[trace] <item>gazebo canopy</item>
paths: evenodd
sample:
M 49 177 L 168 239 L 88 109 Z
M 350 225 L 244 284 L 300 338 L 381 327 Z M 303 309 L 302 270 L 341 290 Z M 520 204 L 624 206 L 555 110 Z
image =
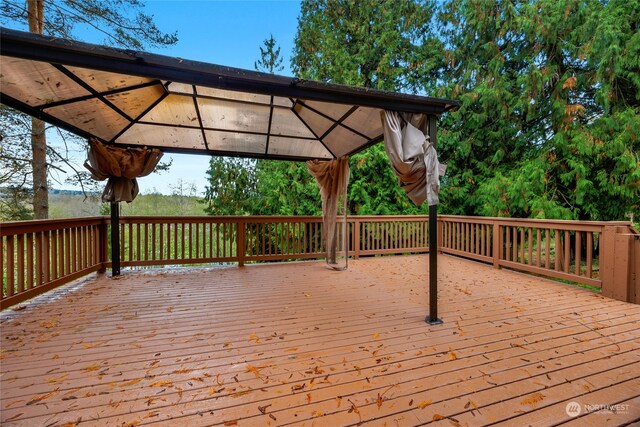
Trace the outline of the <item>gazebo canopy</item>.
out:
M 353 154 L 383 139 L 383 130 L 380 114 L 381 110 L 438 115 L 456 106 L 456 101 L 337 85 L 238 69 L 142 52 L 118 49 L 54 38 L 1 28 L 0 55 L 0 89 L 2 103 L 85 137 L 94 137 L 107 144 L 128 147 L 155 147 L 163 151 L 295 160 L 334 159 Z

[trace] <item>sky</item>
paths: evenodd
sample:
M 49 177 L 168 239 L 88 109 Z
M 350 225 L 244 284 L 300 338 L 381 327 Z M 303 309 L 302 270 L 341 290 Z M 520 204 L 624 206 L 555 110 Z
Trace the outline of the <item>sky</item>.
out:
M 297 20 L 300 10 L 300 1 L 275 1 L 153 0 L 145 2 L 144 12 L 153 16 L 158 29 L 168 33 L 177 31 L 178 43 L 169 47 L 144 49 L 148 52 L 252 70 L 255 62 L 260 58 L 260 47 L 271 34 L 280 46 L 285 68 L 280 74 L 291 75 L 290 64 L 297 27 Z M 205 155 L 173 155 L 165 154 L 163 161 L 173 160 L 170 171 L 160 174 L 154 174 L 138 179 L 141 193 L 145 194 L 156 191 L 169 195 L 179 184 L 195 185 L 198 196 L 204 193 L 206 182 L 205 176 L 210 157 Z M 79 189 L 64 183 L 64 174 L 53 175 L 52 189 Z M 98 34 L 80 33 L 78 38 L 86 42 L 103 44 L 103 37 Z M 77 152 L 77 164 L 83 164 L 85 153 Z M 50 143 L 56 144 L 56 135 L 48 135 Z M 17 29 L 25 30 L 17 26 L 6 25 Z

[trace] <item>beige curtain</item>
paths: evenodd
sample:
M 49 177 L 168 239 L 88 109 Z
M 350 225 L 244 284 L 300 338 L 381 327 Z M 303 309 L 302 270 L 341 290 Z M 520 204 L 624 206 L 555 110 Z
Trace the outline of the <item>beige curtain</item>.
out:
M 136 178 L 148 175 L 154 170 L 163 154 L 159 149 L 134 148 L 122 148 L 104 144 L 93 138 L 89 142 L 90 147 L 87 161 L 83 164 L 91 173 L 93 179 L 100 180 L 108 179 L 102 197 L 103 202 L 118 202 L 123 201 L 130 202 L 134 200 L 139 191 L 138 184 Z
M 319 187 L 322 201 L 323 215 L 323 233 L 327 250 L 327 263 L 331 266 L 337 264 L 337 260 L 338 250 L 337 245 L 341 242 L 338 240 L 337 213 L 339 208 L 342 207 L 343 212 L 346 216 L 346 205 L 347 189 L 349 178 L 349 166 L 348 157 L 341 157 L 343 158 L 327 161 L 313 160 L 307 162 L 307 166 L 310 172 L 315 179 Z M 342 243 L 346 245 L 347 236 L 342 236 Z
M 400 185 L 406 192 L 408 196 L 416 205 L 420 205 L 427 199 L 429 206 L 439 204 L 440 178 L 446 172 L 446 165 L 441 165 L 438 160 L 436 151 L 429 139 L 421 129 L 426 129 L 427 117 L 423 114 L 410 114 L 402 116 L 396 112 L 384 111 L 381 114 L 384 130 L 384 142 L 386 151 L 391 164 L 400 181 Z

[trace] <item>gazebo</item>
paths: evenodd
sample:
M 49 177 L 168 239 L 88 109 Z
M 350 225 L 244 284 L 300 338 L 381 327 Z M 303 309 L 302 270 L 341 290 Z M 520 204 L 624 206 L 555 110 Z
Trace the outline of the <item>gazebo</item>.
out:
M 395 112 L 406 130 L 410 122 L 419 127 L 434 149 L 437 141 L 436 123 L 439 115 L 457 106 L 457 101 L 318 82 L 233 68 L 136 51 L 118 49 L 36 35 L 2 28 L 2 74 L 0 83 L 2 103 L 91 140 L 103 147 L 137 148 L 172 153 L 186 153 L 303 161 L 316 160 L 336 160 L 345 158 L 383 140 L 385 131 L 380 115 L 387 111 Z M 437 314 L 437 207 L 434 203 L 429 210 L 430 258 L 430 312 L 427 322 L 439 322 Z M 402 140 L 398 139 L 399 161 L 409 162 L 406 169 L 424 168 L 422 141 L 418 141 L 417 154 L 402 153 Z M 112 227 L 112 274 L 119 275 L 118 227 Z M 420 183 L 416 182 L 415 169 L 409 187 L 421 186 L 422 202 L 426 196 L 424 171 Z M 112 198 L 112 223 L 118 223 L 117 198 Z M 104 149 L 93 157 L 99 161 L 108 152 Z M 108 177 L 114 173 L 109 170 L 97 176 Z

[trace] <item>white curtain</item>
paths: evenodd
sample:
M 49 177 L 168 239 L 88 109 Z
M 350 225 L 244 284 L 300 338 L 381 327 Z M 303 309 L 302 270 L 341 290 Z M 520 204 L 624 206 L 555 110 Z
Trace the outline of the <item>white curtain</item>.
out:
M 426 129 L 427 117 L 423 114 L 409 114 L 401 116 L 398 112 L 385 111 L 381 114 L 384 130 L 384 143 L 388 157 L 395 172 L 399 179 L 401 187 L 405 190 L 408 196 L 416 205 L 421 205 L 426 199 L 430 206 L 439 204 L 440 177 L 446 172 L 446 166 L 439 163 L 436 150 L 429 138 L 420 128 Z

